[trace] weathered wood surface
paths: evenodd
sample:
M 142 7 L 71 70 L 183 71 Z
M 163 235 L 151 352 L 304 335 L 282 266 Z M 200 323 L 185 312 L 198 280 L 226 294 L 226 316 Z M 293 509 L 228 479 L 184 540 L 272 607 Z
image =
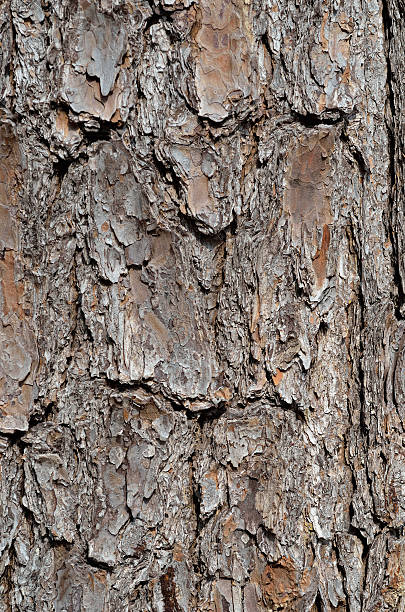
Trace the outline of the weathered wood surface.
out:
M 0 345 L 0 611 L 260 612 L 265 611 L 405 611 L 405 450 L 404 191 L 405 33 L 403 0 L 330 0 L 307 2 L 243 0 L 1 0 L 0 5 Z

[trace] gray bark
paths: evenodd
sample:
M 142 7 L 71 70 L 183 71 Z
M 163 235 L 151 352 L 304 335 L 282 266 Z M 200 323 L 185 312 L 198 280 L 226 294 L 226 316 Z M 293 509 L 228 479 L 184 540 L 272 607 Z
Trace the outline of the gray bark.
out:
M 353 611 L 405 610 L 405 448 L 404 191 L 405 35 L 403 0 L 315 0 L 303 3 L 281 0 L 2 0 L 0 14 L 0 611 L 172 612 Z

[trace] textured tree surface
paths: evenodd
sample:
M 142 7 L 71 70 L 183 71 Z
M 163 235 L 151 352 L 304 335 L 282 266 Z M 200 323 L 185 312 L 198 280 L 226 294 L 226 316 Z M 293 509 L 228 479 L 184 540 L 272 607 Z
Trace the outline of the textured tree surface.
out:
M 405 611 L 405 313 L 404 309 L 405 33 L 403 0 L 34 0 L 0 0 L 0 611 L 115 612 Z

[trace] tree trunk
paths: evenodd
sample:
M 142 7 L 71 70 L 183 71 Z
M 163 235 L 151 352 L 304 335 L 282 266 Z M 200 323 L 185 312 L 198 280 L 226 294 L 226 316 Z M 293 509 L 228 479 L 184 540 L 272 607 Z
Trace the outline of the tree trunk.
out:
M 311 2 L 231 0 L 0 0 L 0 279 L 0 576 L 0 611 L 119 612 L 405 611 L 405 402 L 404 235 L 405 33 L 403 0 L 315 0 Z

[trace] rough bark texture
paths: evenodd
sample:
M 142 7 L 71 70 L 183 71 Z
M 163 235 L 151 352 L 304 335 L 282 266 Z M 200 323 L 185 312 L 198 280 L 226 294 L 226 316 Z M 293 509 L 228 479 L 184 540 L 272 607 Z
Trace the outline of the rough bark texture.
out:
M 357 611 L 405 610 L 405 444 L 404 195 L 405 33 L 403 0 L 149 0 L 0 0 L 0 343 L 0 611 L 170 612 Z

